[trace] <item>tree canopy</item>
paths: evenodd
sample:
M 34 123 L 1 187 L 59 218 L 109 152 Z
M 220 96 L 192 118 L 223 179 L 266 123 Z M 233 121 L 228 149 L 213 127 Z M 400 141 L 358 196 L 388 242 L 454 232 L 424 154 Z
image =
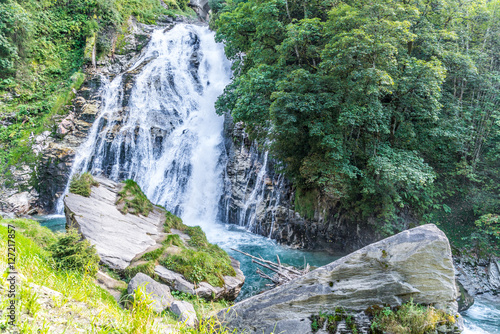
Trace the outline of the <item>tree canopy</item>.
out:
M 250 135 L 262 143 L 270 142 L 269 150 L 281 164 L 281 168 L 299 188 L 320 190 L 322 195 L 340 203 L 345 212 L 359 220 L 373 215 L 381 221 L 394 222 L 402 210 L 409 210 L 421 220 L 428 221 L 433 210 L 450 208 L 442 203 L 457 195 L 468 199 L 479 215 L 500 210 L 498 198 L 499 136 L 499 105 L 500 1 L 426 0 L 314 0 L 255 0 L 241 1 L 229 0 L 218 6 L 212 25 L 217 31 L 217 40 L 225 42 L 227 55 L 234 61 L 234 79 L 216 103 L 219 113 L 231 112 L 236 121 L 244 121 Z

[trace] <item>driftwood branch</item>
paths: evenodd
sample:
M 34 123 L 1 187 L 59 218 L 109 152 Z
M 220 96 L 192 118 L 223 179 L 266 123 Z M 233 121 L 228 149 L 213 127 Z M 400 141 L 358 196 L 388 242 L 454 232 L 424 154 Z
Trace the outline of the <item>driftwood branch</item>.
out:
M 251 258 L 252 262 L 275 273 L 272 277 L 261 270 L 257 269 L 257 274 L 261 277 L 270 280 L 274 285 L 265 284 L 268 286 L 275 286 L 283 284 L 292 280 L 297 277 L 301 276 L 307 273 L 310 269 L 309 264 L 306 263 L 304 258 L 304 270 L 299 270 L 295 268 L 282 265 L 281 261 L 278 255 L 276 256 L 277 260 L 277 264 L 271 261 L 265 260 L 261 257 L 260 258 L 236 249 L 230 248 L 233 250 Z
M 302 272 L 293 268 L 291 268 L 279 265 L 271 261 L 264 260 L 263 258 L 258 258 L 252 255 L 236 249 L 230 248 L 230 249 L 245 255 L 255 260 L 257 260 L 267 264 L 279 270 L 281 269 L 286 270 L 297 275 L 302 275 Z

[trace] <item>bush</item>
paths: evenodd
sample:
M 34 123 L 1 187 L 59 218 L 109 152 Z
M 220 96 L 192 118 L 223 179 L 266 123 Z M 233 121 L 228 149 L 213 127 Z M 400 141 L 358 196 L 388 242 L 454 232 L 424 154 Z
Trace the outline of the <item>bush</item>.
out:
M 126 214 L 127 213 L 135 214 L 136 215 L 141 214 L 147 217 L 153 209 L 153 204 L 149 200 L 144 194 L 137 183 L 130 179 L 124 181 L 124 186 L 122 190 L 118 193 L 118 198 L 116 204 L 123 204 L 118 207 L 122 213 Z
M 57 270 L 73 270 L 86 273 L 93 277 L 95 276 L 99 268 L 98 264 L 100 260 L 95 248 L 88 240 L 81 240 L 81 237 L 77 230 L 71 228 L 67 233 L 58 235 L 56 241 L 48 247 L 48 249 L 54 261 Z
M 437 326 L 444 325 L 453 327 L 455 323 L 455 317 L 441 310 L 438 310 L 431 306 L 425 306 L 413 303 L 413 299 L 411 301 L 395 309 L 387 307 L 381 308 L 374 312 L 374 316 L 371 327 L 373 333 L 414 334 L 423 334 L 435 330 Z
M 487 214 L 480 217 L 474 223 L 476 228 L 474 230 L 470 235 L 461 239 L 467 243 L 465 248 L 469 250 L 469 254 L 473 254 L 478 257 L 500 256 L 500 216 L 493 214 Z
M 77 174 L 72 177 L 70 184 L 69 191 L 72 193 L 86 197 L 89 197 L 91 193 L 91 187 L 100 185 L 93 177 L 90 173 L 86 172 L 82 174 Z
M 191 248 L 187 248 L 182 245 L 182 251 L 180 255 L 169 255 L 168 257 L 160 259 L 160 263 L 167 268 L 180 273 L 193 283 L 198 283 L 205 281 L 214 286 L 223 286 L 224 282 L 222 277 L 226 275 L 232 276 L 236 275 L 234 269 L 231 265 L 231 261 L 227 253 L 217 245 L 210 244 L 207 239 L 205 234 L 199 226 L 190 227 L 183 224 L 179 217 L 180 222 L 174 219 L 177 223 L 176 227 L 190 236 L 188 244 Z M 167 237 L 165 244 L 173 244 L 179 246 L 180 238 L 176 235 Z
M 163 242 L 163 247 L 149 252 L 140 257 L 142 261 L 149 261 L 134 267 L 126 269 L 126 276 L 130 278 L 134 276 L 138 271 L 154 277 L 154 266 L 158 263 L 169 269 L 177 272 L 181 274 L 188 280 L 196 284 L 204 281 L 214 286 L 224 286 L 223 276 L 235 276 L 236 273 L 231 265 L 231 260 L 228 254 L 218 246 L 209 243 L 203 230 L 198 226 L 191 227 L 184 224 L 181 219 L 170 212 L 166 211 L 165 231 L 169 233 L 171 228 L 177 229 L 191 236 L 187 246 L 177 234 L 169 234 Z M 173 245 L 181 248 L 180 254 L 166 254 L 165 252 L 168 247 Z

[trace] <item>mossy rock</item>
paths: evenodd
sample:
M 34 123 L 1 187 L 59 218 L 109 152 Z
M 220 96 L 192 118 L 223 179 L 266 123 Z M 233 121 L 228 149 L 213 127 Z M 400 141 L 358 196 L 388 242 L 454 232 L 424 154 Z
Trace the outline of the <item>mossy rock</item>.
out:
M 144 194 L 139 186 L 135 181 L 130 179 L 123 181 L 124 185 L 122 189 L 118 194 L 116 203 L 118 210 L 124 214 L 130 213 L 132 214 L 139 215 L 140 214 L 147 217 L 154 207 L 152 203 L 149 200 Z
M 189 235 L 189 240 L 185 241 L 179 234 L 171 233 L 162 242 L 162 248 L 155 249 L 142 255 L 140 261 L 149 261 L 133 268 L 130 267 L 126 269 L 134 274 L 141 270 L 146 270 L 141 272 L 154 275 L 154 269 L 150 263 L 157 263 L 171 270 L 183 275 L 189 282 L 197 284 L 201 282 L 206 282 L 213 286 L 222 287 L 224 284 L 223 276 L 236 276 L 236 273 L 231 264 L 231 260 L 228 254 L 218 246 L 208 242 L 205 234 L 199 226 L 190 227 L 184 224 L 181 219 L 170 212 L 166 210 L 165 217 L 165 230 L 168 234 L 174 229 Z M 129 272 L 126 276 L 130 276 Z
M 93 177 L 89 172 L 86 172 L 82 174 L 77 174 L 73 176 L 70 182 L 69 191 L 72 193 L 86 197 L 89 197 L 91 193 L 91 188 L 94 186 L 99 186 L 99 184 Z

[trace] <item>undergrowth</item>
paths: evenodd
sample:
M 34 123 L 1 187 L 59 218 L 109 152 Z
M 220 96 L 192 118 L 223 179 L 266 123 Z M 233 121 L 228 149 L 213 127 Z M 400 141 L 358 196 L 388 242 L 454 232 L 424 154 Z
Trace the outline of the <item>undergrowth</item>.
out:
M 72 193 L 86 197 L 89 197 L 91 193 L 91 188 L 94 186 L 98 186 L 99 184 L 93 177 L 89 172 L 86 172 L 82 174 L 77 174 L 73 176 L 70 182 L 69 191 Z
M 16 226 L 16 269 L 18 273 L 16 301 L 19 333 L 57 333 L 72 330 L 89 333 L 155 334 L 169 327 L 173 332 L 184 333 L 219 333 L 223 334 L 237 333 L 224 328 L 215 318 L 209 318 L 230 305 L 226 302 L 208 302 L 193 296 L 173 294 L 177 299 L 186 300 L 192 303 L 198 316 L 201 320 L 198 328 L 187 328 L 166 312 L 158 314 L 150 307 L 151 301 L 150 297 L 139 288 L 129 300 L 133 301 L 129 308 L 123 309 L 108 292 L 98 286 L 93 277 L 83 270 L 74 270 L 63 267 L 57 268 L 49 250 L 40 247 L 64 237 L 53 235 L 47 229 L 39 226 L 37 222 L 26 220 L 0 220 L 0 286 L 7 286 L 6 279 L 9 273 L 7 266 L 7 223 Z M 7 331 L 14 329 L 6 322 L 7 308 L 10 303 L 7 297 L 7 290 L 3 289 L 0 292 L 0 326 Z M 47 307 L 47 297 L 42 297 L 40 286 L 46 287 L 62 294 L 52 296 L 48 298 L 52 307 Z
M 141 260 L 146 262 L 126 269 L 126 277 L 131 279 L 138 271 L 154 277 L 154 268 L 156 264 L 160 264 L 165 267 L 181 274 L 188 280 L 193 283 L 207 282 L 213 286 L 224 286 L 223 276 L 235 276 L 236 273 L 231 265 L 231 260 L 226 252 L 218 246 L 208 242 L 205 234 L 199 226 L 190 227 L 184 224 L 181 219 L 170 212 L 166 210 L 164 227 L 166 232 L 170 233 L 172 228 L 187 234 L 191 239 L 186 243 L 182 240 L 178 234 L 169 234 L 163 242 L 163 247 L 150 251 L 142 256 Z M 175 246 L 180 248 L 180 253 L 176 254 L 168 254 L 167 249 L 171 246 Z
M 100 259 L 96 251 L 95 246 L 91 245 L 89 241 L 82 238 L 76 229 L 70 229 L 66 233 L 57 235 L 55 240 L 47 249 L 51 255 L 56 269 L 61 270 L 70 270 L 81 271 L 94 277 L 99 269 L 99 263 Z
M 445 311 L 436 309 L 431 306 L 425 306 L 414 303 L 412 299 L 411 301 L 404 304 L 396 308 L 385 307 L 374 310 L 373 315 L 374 315 L 371 328 L 373 334 L 393 333 L 394 334 L 421 334 L 433 332 L 438 326 L 445 325 L 451 328 L 455 327 L 456 317 L 445 312 Z
M 235 272 L 228 254 L 217 245 L 209 243 L 205 234 L 199 226 L 192 227 L 183 224 L 181 219 L 167 211 L 166 215 L 165 230 L 169 232 L 171 228 L 177 229 L 189 235 L 190 239 L 185 246 L 179 237 L 169 237 L 164 241 L 168 244 L 173 244 L 182 248 L 181 253 L 168 255 L 159 259 L 160 264 L 169 269 L 180 273 L 190 281 L 194 283 L 198 283 L 205 281 L 214 286 L 224 286 L 223 276 L 236 276 Z
M 149 200 L 144 194 L 137 183 L 130 179 L 128 179 L 123 182 L 124 184 L 123 188 L 118 194 L 116 203 L 121 212 L 125 214 L 128 213 L 139 215 L 148 216 L 153 209 L 153 204 Z

